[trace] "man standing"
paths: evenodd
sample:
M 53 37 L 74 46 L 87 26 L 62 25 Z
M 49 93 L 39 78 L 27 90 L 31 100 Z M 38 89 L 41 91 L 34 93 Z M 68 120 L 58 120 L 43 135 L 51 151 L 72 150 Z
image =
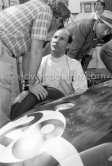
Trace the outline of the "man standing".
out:
M 13 67 L 9 59 L 10 59 L 9 56 L 14 57 L 18 57 L 22 56 L 22 64 L 23 74 L 24 78 L 28 77 L 29 81 L 29 85 L 33 85 L 35 81 L 35 77 L 39 68 L 43 53 L 43 43 L 46 39 L 48 31 L 49 32 L 53 29 L 57 27 L 58 28 L 62 22 L 63 21 L 64 21 L 70 16 L 70 12 L 64 3 L 60 0 L 49 1 L 48 5 L 43 2 L 37 0 L 33 0 L 20 5 L 18 5 L 8 8 L 4 10 L 0 13 L 0 94 L 1 92 L 0 99 L 0 127 L 2 127 L 6 122 L 7 124 L 9 116 L 10 110 L 10 106 L 11 88 L 13 76 Z
M 110 24 L 112 23 L 108 24 L 109 20 L 108 18 L 110 15 L 106 14 L 109 12 L 106 10 L 105 9 L 104 16 L 106 19 L 106 21 L 102 21 L 103 19 L 102 17 L 102 20 L 98 19 L 98 20 L 89 19 L 85 19 L 79 20 L 75 22 L 68 25 L 68 26 L 64 28 L 69 31 L 73 38 L 73 41 L 68 52 L 68 56 L 69 56 L 75 59 L 80 60 L 84 71 L 87 69 L 88 65 L 92 58 L 92 54 L 97 43 L 97 40 L 93 40 L 95 35 L 98 38 L 96 39 L 100 39 L 104 36 L 105 36 L 111 32 L 111 27 L 108 25 L 112 25 Z M 111 20 L 112 22 L 112 19 L 110 19 Z

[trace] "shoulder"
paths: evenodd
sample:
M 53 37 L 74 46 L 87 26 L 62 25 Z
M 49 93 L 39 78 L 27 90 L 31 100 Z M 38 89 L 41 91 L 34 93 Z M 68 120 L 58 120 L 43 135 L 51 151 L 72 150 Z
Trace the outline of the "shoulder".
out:
M 44 13 L 47 15 L 50 14 L 48 15 L 52 15 L 53 14 L 51 8 L 46 4 L 42 3 L 40 9 L 41 13 L 45 14 Z
M 92 19 L 84 19 L 80 20 L 78 27 L 79 31 L 84 35 L 88 35 L 91 31 L 93 31 L 94 20 Z
M 43 2 L 42 2 L 39 0 L 31 0 L 26 3 L 28 3 L 32 4 L 34 7 L 39 9 L 41 13 L 42 12 L 51 13 L 52 15 L 52 10 L 51 9 L 48 5 Z
M 42 4 L 43 10 L 53 13 L 52 12 L 52 11 L 50 7 L 46 4 L 44 4 L 43 6 Z
M 48 59 L 50 59 L 48 58 L 52 55 L 50 54 L 45 56 L 42 58 L 41 64 L 42 63 L 43 63 Z
M 39 10 L 40 16 L 46 20 L 46 22 L 51 21 L 53 14 L 51 8 L 47 5 L 45 4 L 41 6 Z
M 83 71 L 81 64 L 78 60 L 74 59 L 73 59 L 70 57 L 68 57 L 69 68 L 70 68 L 71 73 L 79 74 L 84 72 Z
M 80 62 L 79 61 L 68 56 L 67 56 L 69 64 L 70 62 L 71 67 L 76 68 L 76 66 L 81 66 Z
M 44 67 L 46 63 L 46 62 L 50 55 L 46 55 L 48 56 L 44 56 L 41 61 L 40 68 L 38 69 L 42 70 Z

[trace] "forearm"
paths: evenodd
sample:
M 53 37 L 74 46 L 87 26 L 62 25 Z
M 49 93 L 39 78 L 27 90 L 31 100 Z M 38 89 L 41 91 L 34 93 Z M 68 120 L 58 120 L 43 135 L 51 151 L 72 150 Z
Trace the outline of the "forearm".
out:
M 37 73 L 40 66 L 41 61 L 42 57 L 42 53 L 38 53 L 38 55 L 34 54 L 33 54 L 31 58 L 30 56 L 29 63 L 29 82 L 30 84 L 34 84 L 34 83 L 36 80 Z
M 31 52 L 31 56 L 29 58 L 29 64 L 28 68 L 29 74 L 29 84 L 34 84 L 36 80 L 38 69 L 39 71 L 40 64 L 42 59 L 43 53 L 42 41 L 34 41 L 32 47 Z
M 28 79 L 28 73 L 29 59 L 30 53 L 26 54 L 22 57 L 22 69 L 23 77 L 24 79 Z

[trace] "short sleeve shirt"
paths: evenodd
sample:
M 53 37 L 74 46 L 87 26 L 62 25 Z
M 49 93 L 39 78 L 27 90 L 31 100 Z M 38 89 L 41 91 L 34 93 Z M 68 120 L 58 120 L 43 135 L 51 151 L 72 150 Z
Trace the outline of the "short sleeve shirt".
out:
M 16 57 L 18 57 L 29 52 L 31 49 L 31 40 L 35 39 L 36 40 L 46 40 L 47 34 L 52 18 L 52 12 L 49 6 L 44 3 L 40 1 L 30 1 L 23 4 L 11 7 L 4 10 L 0 12 L 0 38 L 14 55 Z

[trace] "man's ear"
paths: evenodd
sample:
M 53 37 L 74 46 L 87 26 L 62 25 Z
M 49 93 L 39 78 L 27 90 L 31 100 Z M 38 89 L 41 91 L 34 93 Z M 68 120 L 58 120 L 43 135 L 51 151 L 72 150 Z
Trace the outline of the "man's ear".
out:
M 71 43 L 67 43 L 65 54 L 67 55 L 68 52 L 70 48 Z
M 71 43 L 67 43 L 66 49 L 68 49 L 66 50 L 70 49 Z
M 57 18 L 57 21 L 60 25 L 61 27 L 63 25 L 63 21 L 62 17 L 58 17 L 60 18 Z

